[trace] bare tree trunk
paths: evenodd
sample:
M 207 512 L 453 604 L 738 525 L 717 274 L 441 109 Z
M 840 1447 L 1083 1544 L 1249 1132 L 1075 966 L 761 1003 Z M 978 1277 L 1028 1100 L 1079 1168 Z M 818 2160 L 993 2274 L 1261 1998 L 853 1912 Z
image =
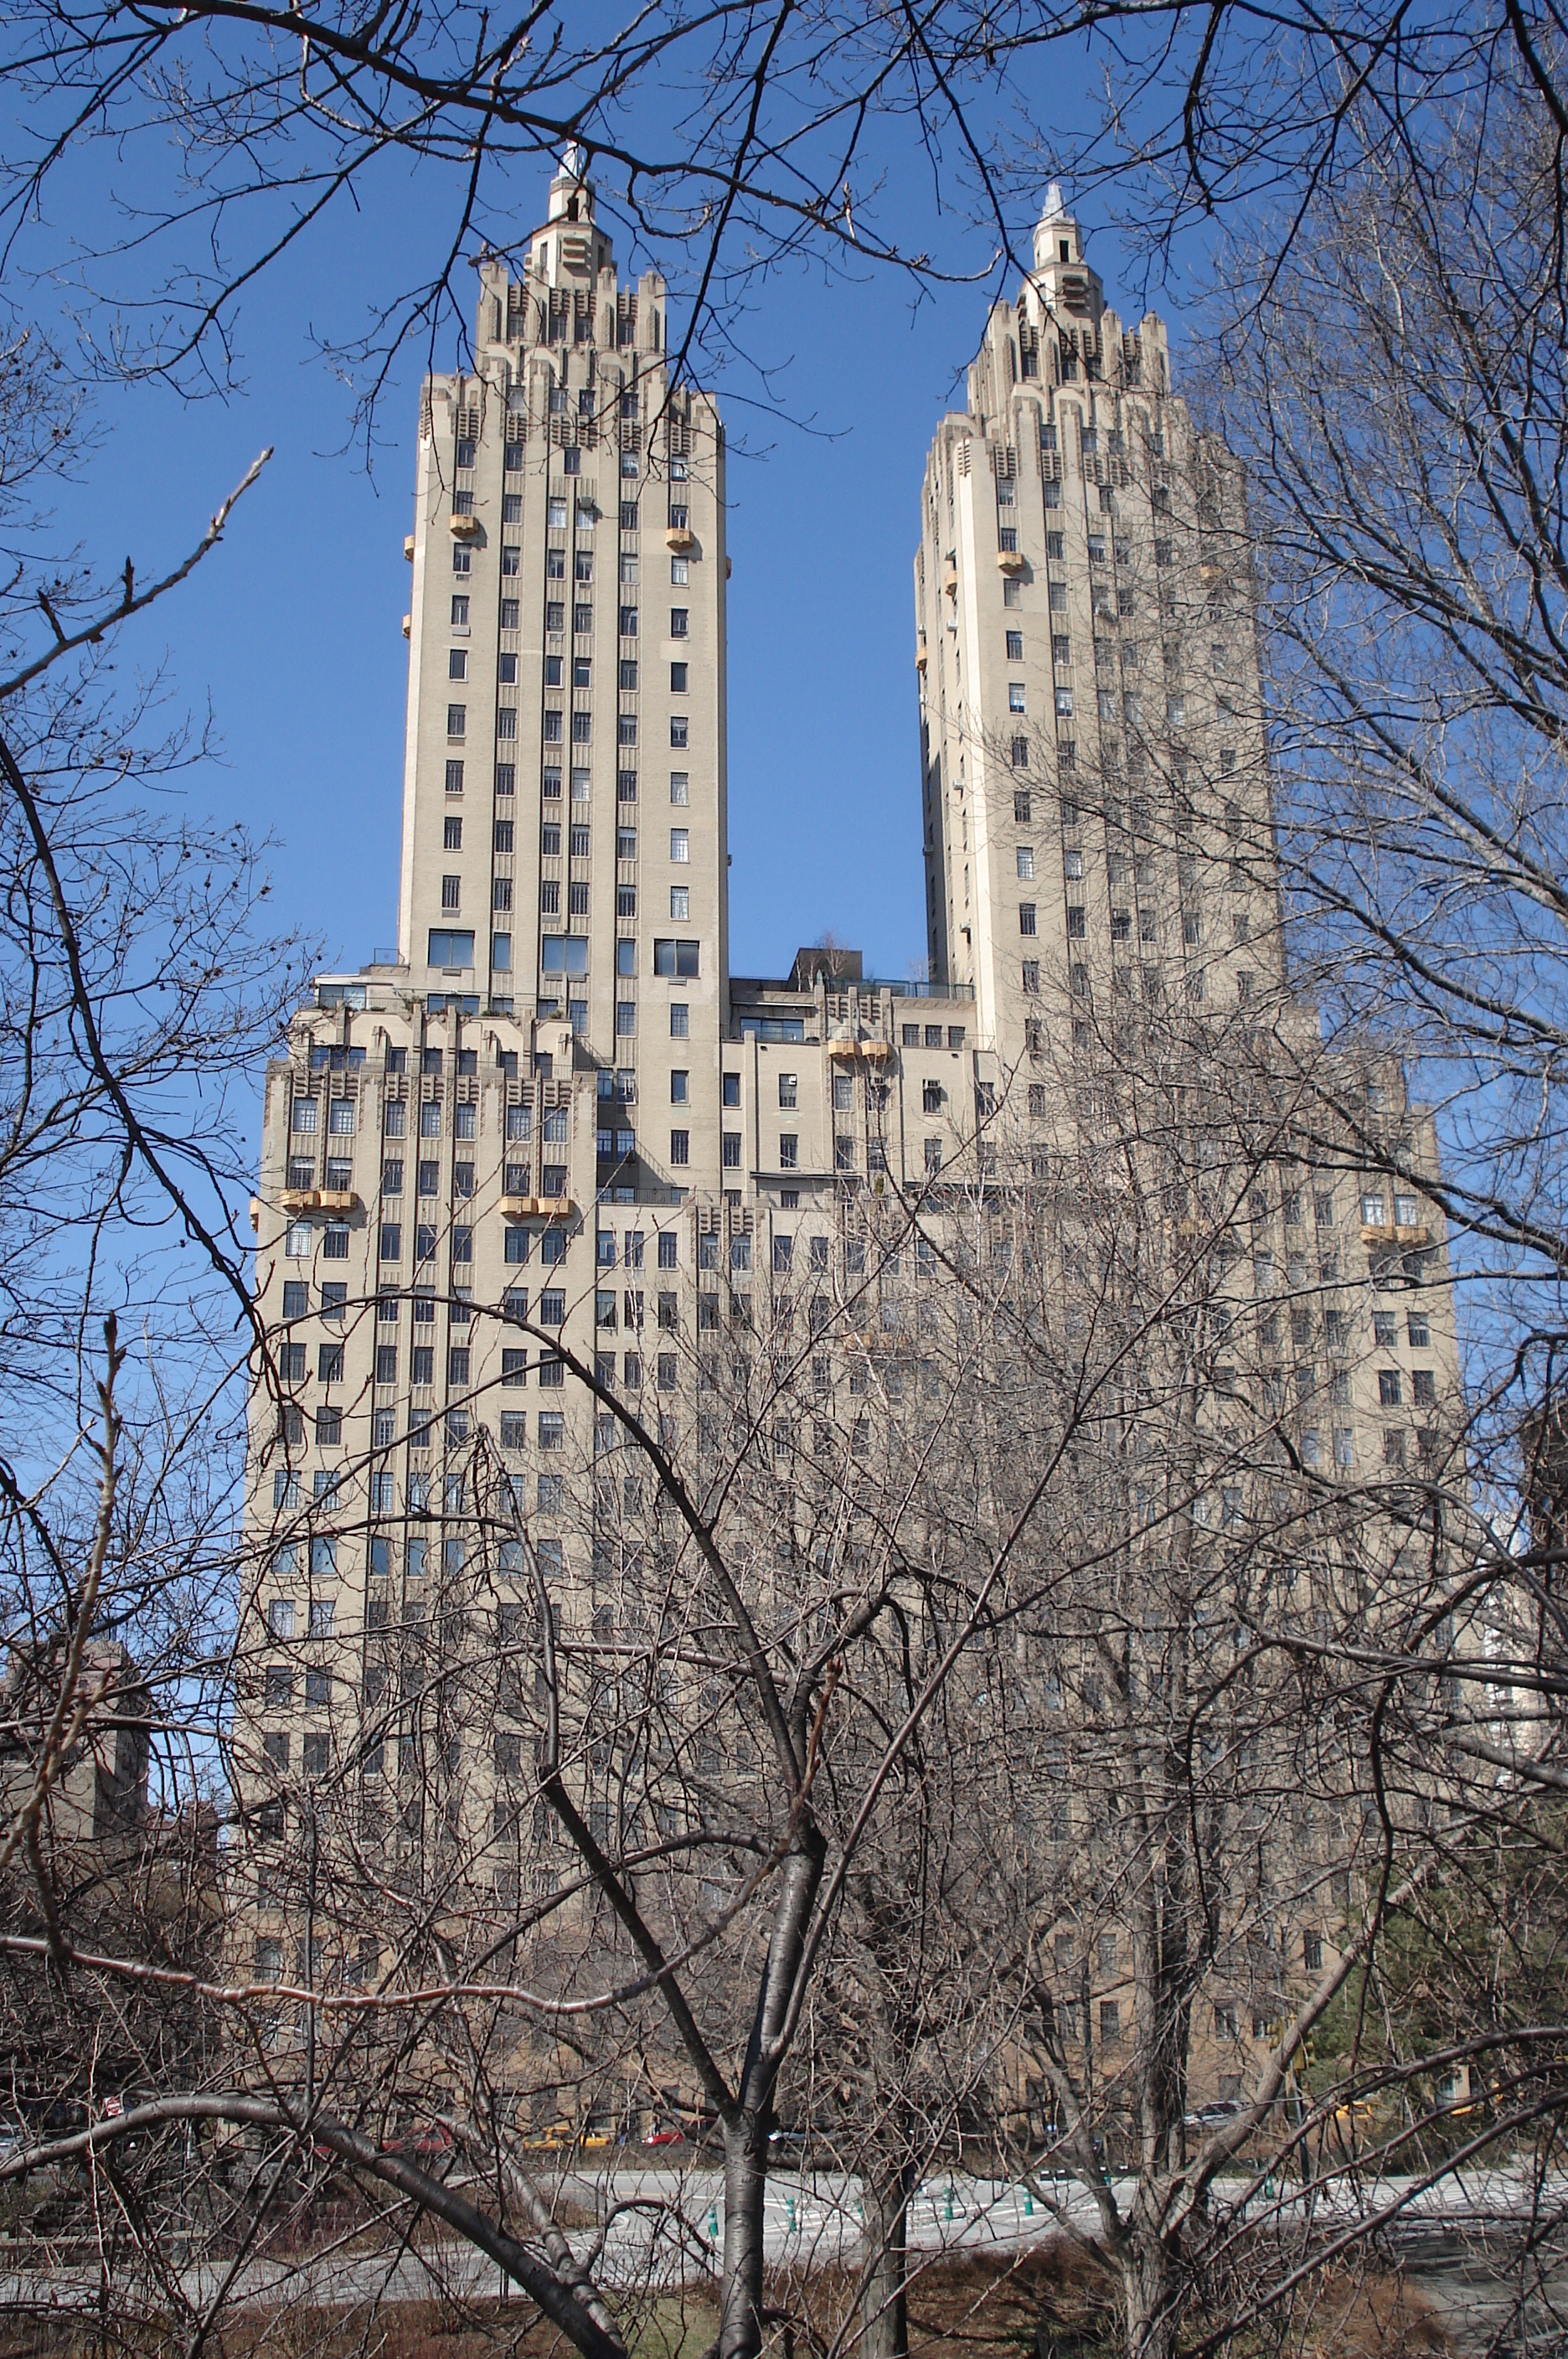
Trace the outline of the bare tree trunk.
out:
M 864 2235 L 866 2261 L 859 2304 L 862 2331 L 859 2347 L 861 2359 L 908 2359 L 909 2337 L 907 2287 L 908 2205 L 914 2176 L 906 2160 L 866 2171 L 864 2181 Z
M 1121 2260 L 1127 2359 L 1172 2359 L 1177 2342 L 1177 2319 L 1173 2304 L 1170 2250 L 1157 2234 L 1130 2236 Z
M 763 2316 L 764 2208 L 768 2166 L 768 2126 L 771 2109 L 767 2106 L 744 2109 L 724 2132 L 724 2199 L 723 2303 L 718 2341 L 719 2359 L 751 2359 L 761 2346 Z

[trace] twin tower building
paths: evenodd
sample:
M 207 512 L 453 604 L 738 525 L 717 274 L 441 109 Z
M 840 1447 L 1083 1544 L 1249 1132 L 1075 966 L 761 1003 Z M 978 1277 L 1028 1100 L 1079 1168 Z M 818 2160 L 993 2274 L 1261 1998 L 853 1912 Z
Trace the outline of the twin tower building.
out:
M 569 154 L 517 281 L 498 260 L 483 265 L 473 371 L 426 383 L 419 430 L 397 947 L 353 974 L 321 976 L 268 1073 L 255 1252 L 257 1308 L 277 1345 L 277 1380 L 257 1384 L 252 1438 L 257 1603 L 275 1636 L 346 1628 L 407 1578 L 409 1517 L 438 1511 L 447 1469 L 485 1433 L 530 1518 L 562 1496 L 557 1469 L 592 1450 L 593 1407 L 536 1331 L 551 1333 L 678 1438 L 693 1353 L 751 1323 L 753 1287 L 820 1259 L 876 1194 L 983 1182 L 1002 1136 L 1027 1159 L 1031 1128 L 1051 1125 L 1064 1063 L 1113 1011 L 1180 995 L 1223 1011 L 1277 980 L 1279 955 L 1256 662 L 1238 489 L 1171 394 L 1163 326 L 1118 321 L 1053 185 L 1018 299 L 993 306 L 962 409 L 941 419 L 921 484 L 914 585 L 928 952 L 920 982 L 866 978 L 855 953 L 822 947 L 775 981 L 732 974 L 727 931 L 725 442 L 717 406 L 671 370 L 663 281 L 621 287 L 589 181 Z

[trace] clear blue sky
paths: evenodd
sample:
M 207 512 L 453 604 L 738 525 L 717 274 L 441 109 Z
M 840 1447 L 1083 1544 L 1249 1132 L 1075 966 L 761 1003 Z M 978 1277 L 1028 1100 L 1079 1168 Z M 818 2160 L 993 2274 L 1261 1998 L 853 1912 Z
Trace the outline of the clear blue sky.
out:
M 383 401 L 374 472 L 348 448 L 350 397 L 310 349 L 313 334 L 351 330 L 395 262 L 399 205 L 340 221 L 251 298 L 238 321 L 238 345 L 247 381 L 241 397 L 191 404 L 157 384 L 99 397 L 107 440 L 82 494 L 61 506 L 60 523 L 112 573 L 130 553 L 143 575 L 189 547 L 213 506 L 265 442 L 277 453 L 217 550 L 190 584 L 125 638 L 121 660 L 147 667 L 168 655 L 174 696 L 195 709 L 210 700 L 225 764 L 188 785 L 189 799 L 275 836 L 273 919 L 321 938 L 328 962 L 353 966 L 395 938 L 408 578 L 400 546 L 409 526 L 419 354 Z M 924 952 L 911 576 L 923 456 L 984 321 L 985 289 L 947 290 L 913 311 L 908 288 L 885 275 L 828 286 L 804 268 L 773 280 L 745 330 L 748 351 L 773 367 L 779 419 L 746 407 L 747 383 L 720 387 L 736 454 L 730 469 L 730 702 L 731 953 L 735 972 L 782 972 L 796 947 L 828 928 L 865 951 L 868 971 L 900 975 Z M 1105 236 L 1090 247 L 1116 298 L 1116 251 Z

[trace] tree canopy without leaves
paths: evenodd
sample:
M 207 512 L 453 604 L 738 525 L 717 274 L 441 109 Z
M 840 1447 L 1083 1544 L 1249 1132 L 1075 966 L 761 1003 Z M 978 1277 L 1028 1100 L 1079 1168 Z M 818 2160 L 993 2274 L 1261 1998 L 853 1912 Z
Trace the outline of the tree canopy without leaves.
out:
M 107 142 L 133 177 L 72 249 L 27 242 L 113 307 L 117 332 L 102 342 L 106 366 L 166 369 L 193 384 L 224 377 L 244 290 L 346 205 L 379 207 L 411 165 L 432 227 L 429 250 L 396 264 L 369 287 L 368 325 L 331 337 L 358 364 L 370 409 L 398 346 L 466 332 L 467 298 L 452 274 L 476 244 L 506 253 L 526 244 L 541 169 L 576 142 L 640 255 L 665 270 L 686 314 L 681 356 L 713 373 L 734 355 L 748 294 L 783 262 L 887 266 L 911 281 L 984 278 L 1029 262 L 1019 245 L 1049 169 L 1071 172 L 1081 193 L 1137 176 L 1127 217 L 1149 249 L 1169 253 L 1187 227 L 1241 200 L 1272 208 L 1277 243 L 1289 246 L 1301 201 L 1355 173 L 1356 117 L 1421 145 L 1460 103 L 1483 111 L 1495 82 L 1525 87 L 1548 134 L 1568 125 L 1558 26 L 1548 6 L 1295 7 L 1068 5 L 976 10 L 962 0 L 909 12 L 736 5 L 572 16 L 533 6 L 503 17 L 457 0 L 430 12 L 215 0 L 132 12 L 77 1 L 12 13 L 0 67 L 24 114 L 6 161 L 12 238 L 55 203 L 57 182 L 84 146 Z M 1053 121 L 1047 97 L 1071 62 L 1091 92 Z

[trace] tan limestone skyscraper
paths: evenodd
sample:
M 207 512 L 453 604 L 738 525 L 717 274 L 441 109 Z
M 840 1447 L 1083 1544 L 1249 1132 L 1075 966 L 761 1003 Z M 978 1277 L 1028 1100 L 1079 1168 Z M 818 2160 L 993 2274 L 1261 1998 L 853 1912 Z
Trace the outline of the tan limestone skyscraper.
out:
M 1266 763 L 1240 489 L 1171 391 L 1166 329 L 1153 314 L 1126 330 L 1085 257 L 1082 234 L 1053 183 L 1034 237 L 1034 266 L 1013 304 L 996 303 L 967 378 L 967 408 L 941 421 L 926 467 L 915 582 L 921 705 L 928 946 L 931 969 L 974 987 L 978 1034 L 1011 1069 L 1047 1027 L 1059 1036 L 1114 995 L 1141 1000 L 1167 990 L 1223 1006 L 1279 972 Z

